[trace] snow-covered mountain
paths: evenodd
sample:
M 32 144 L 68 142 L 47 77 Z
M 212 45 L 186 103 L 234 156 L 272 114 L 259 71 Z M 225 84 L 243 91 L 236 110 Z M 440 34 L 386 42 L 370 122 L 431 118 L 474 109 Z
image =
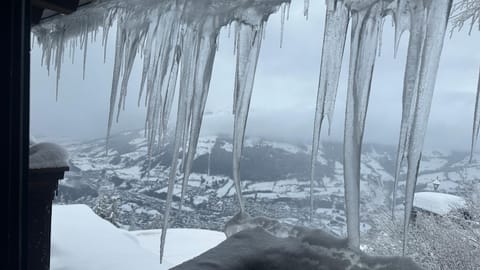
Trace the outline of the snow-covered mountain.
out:
M 165 205 L 167 180 L 173 150 L 168 144 L 148 159 L 146 142 L 143 131 L 131 131 L 112 136 L 109 143 L 110 149 L 107 156 L 105 149 L 105 140 L 101 139 L 82 142 L 64 144 L 70 155 L 70 171 L 60 184 L 57 203 L 84 203 L 90 205 L 101 215 L 122 227 L 129 229 L 146 229 L 159 228 Z M 315 215 L 312 221 L 309 217 L 309 146 L 257 138 L 247 138 L 241 165 L 242 184 L 247 208 L 253 215 L 263 215 L 276 218 L 286 222 L 327 228 L 339 234 L 344 232 L 344 223 L 342 145 L 338 143 L 326 143 L 322 145 L 317 160 L 318 178 L 315 184 Z M 221 230 L 226 221 L 237 212 L 232 175 L 232 141 L 226 136 L 200 137 L 183 209 L 179 211 L 181 172 L 178 173 L 178 184 L 175 189 L 174 204 L 175 210 L 171 222 L 174 227 L 192 227 Z M 395 147 L 371 144 L 366 144 L 363 149 L 361 170 L 362 214 L 363 229 L 368 229 L 370 220 L 381 209 L 386 211 L 391 204 L 395 151 Z M 439 191 L 462 195 L 468 188 L 468 184 L 480 178 L 480 163 L 468 164 L 468 153 L 454 152 L 436 152 L 423 153 L 417 191 L 433 190 L 432 183 L 438 176 L 440 183 Z M 396 203 L 401 206 L 402 195 Z

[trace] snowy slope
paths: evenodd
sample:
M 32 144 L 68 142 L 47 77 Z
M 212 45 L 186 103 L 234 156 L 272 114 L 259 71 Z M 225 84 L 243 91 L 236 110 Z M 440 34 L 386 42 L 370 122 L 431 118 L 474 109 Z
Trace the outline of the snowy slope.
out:
M 151 269 L 160 270 L 167 269 L 192 258 L 215 246 L 225 239 L 224 234 L 220 232 L 192 229 L 170 229 L 167 239 L 165 259 L 166 263 L 160 265 L 158 252 L 160 231 L 139 231 L 129 232 L 115 227 L 110 223 L 100 218 L 86 205 L 54 205 L 52 212 L 52 233 L 51 270 L 104 270 L 108 269 L 121 270 L 132 270 L 136 269 L 147 270 Z
M 160 269 L 158 270 L 169 269 L 167 264 L 160 266 L 158 258 L 152 253 L 142 249 L 138 240 L 128 232 L 116 228 L 110 223 L 95 215 L 92 210 L 85 205 L 70 205 L 66 206 L 54 206 L 52 212 L 52 235 L 51 258 L 51 270 L 99 270 L 112 269 L 121 270 L 144 269 Z

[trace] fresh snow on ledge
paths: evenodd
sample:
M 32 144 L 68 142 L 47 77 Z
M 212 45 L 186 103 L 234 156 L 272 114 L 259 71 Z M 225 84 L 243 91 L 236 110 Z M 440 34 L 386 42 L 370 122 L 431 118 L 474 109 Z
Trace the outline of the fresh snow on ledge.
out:
M 462 208 L 466 207 L 466 203 L 464 199 L 460 197 L 453 195 L 444 193 L 432 192 L 415 192 L 414 202 L 413 206 L 439 215 L 444 215 L 453 210 Z
M 215 246 L 225 239 L 224 233 L 203 230 L 189 229 L 170 229 L 167 237 L 164 263 L 160 266 L 158 251 L 161 230 L 138 231 L 132 232 L 119 229 L 96 215 L 87 205 L 54 205 L 52 211 L 52 236 L 51 259 L 51 270 L 134 270 L 138 269 L 145 270 L 153 269 L 158 270 L 165 270 L 194 257 Z
M 31 142 L 29 150 L 29 168 L 34 169 L 55 168 L 68 167 L 68 154 L 65 149 L 58 145 L 53 143 L 35 143 L 31 138 Z

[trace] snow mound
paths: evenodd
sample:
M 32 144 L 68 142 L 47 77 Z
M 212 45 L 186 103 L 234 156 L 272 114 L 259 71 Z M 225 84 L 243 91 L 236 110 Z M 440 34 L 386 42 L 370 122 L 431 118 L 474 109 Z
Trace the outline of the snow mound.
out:
M 159 245 L 161 230 L 135 231 L 131 232 L 119 229 L 97 216 L 87 205 L 54 205 L 52 211 L 52 234 L 51 257 L 51 270 L 114 270 L 134 270 L 138 269 L 145 270 L 166 270 L 173 266 L 189 260 L 215 246 L 225 239 L 225 235 L 221 232 L 193 229 L 170 229 L 167 238 L 165 262 L 160 266 L 159 261 Z
M 418 208 L 440 215 L 444 215 L 448 213 L 453 210 L 461 208 L 466 207 L 466 202 L 463 198 L 453 195 L 444 193 L 430 192 L 419 192 L 415 193 L 414 202 L 414 207 Z
M 104 270 L 108 269 L 123 270 L 127 270 L 140 269 L 145 270 L 152 269 L 159 270 L 168 269 L 167 265 L 160 265 L 158 255 L 147 251 L 140 246 L 140 242 L 131 234 L 126 231 L 118 229 L 110 223 L 100 218 L 86 205 L 54 205 L 52 211 L 52 235 L 51 258 L 51 270 Z
M 224 233 L 215 231 L 196 229 L 169 229 L 167 234 L 165 260 L 172 265 L 178 265 L 203 253 L 222 242 L 226 238 Z M 138 240 L 143 248 L 152 252 L 159 256 L 159 251 L 161 230 L 144 230 L 142 231 L 135 231 L 131 232 Z
M 68 167 L 68 154 L 65 149 L 60 146 L 56 144 L 50 143 L 41 143 L 35 144 L 31 144 L 29 151 L 29 168 L 32 169 L 55 168 Z

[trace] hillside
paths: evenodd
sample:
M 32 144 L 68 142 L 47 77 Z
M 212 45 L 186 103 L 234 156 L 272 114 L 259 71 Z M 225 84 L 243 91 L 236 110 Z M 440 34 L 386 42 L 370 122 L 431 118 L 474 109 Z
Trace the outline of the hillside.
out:
M 167 177 L 171 160 L 171 147 L 168 143 L 148 159 L 146 141 L 143 136 L 143 131 L 131 131 L 111 136 L 109 155 L 105 155 L 105 143 L 103 139 L 64 144 L 70 154 L 71 170 L 60 184 L 56 203 L 83 203 L 92 207 L 101 215 L 113 215 L 106 217 L 119 226 L 128 229 L 154 229 L 159 227 L 165 205 Z M 317 161 L 318 178 L 315 184 L 315 216 L 313 220 L 309 219 L 309 193 L 308 168 L 310 151 L 309 146 L 257 138 L 247 138 L 241 165 L 244 195 L 247 199 L 247 210 L 254 215 L 263 215 L 277 218 L 285 222 L 326 228 L 338 234 L 344 233 L 344 223 L 342 145 L 338 143 L 326 143 L 322 145 Z M 175 191 L 172 225 L 176 227 L 191 227 L 221 230 L 225 221 L 236 213 L 232 172 L 232 141 L 224 136 L 208 136 L 200 139 L 183 209 L 179 211 L 181 173 L 178 174 L 178 184 Z M 391 204 L 395 147 L 367 143 L 363 149 L 361 169 L 362 215 L 363 228 L 368 230 L 371 217 L 380 209 L 387 209 Z M 433 189 L 431 182 L 438 177 L 441 183 L 439 191 L 460 195 L 464 194 L 470 182 L 480 178 L 480 163 L 467 164 L 467 153 L 455 152 L 448 153 L 436 151 L 423 154 L 417 191 L 429 191 Z M 401 205 L 401 195 L 396 205 Z

